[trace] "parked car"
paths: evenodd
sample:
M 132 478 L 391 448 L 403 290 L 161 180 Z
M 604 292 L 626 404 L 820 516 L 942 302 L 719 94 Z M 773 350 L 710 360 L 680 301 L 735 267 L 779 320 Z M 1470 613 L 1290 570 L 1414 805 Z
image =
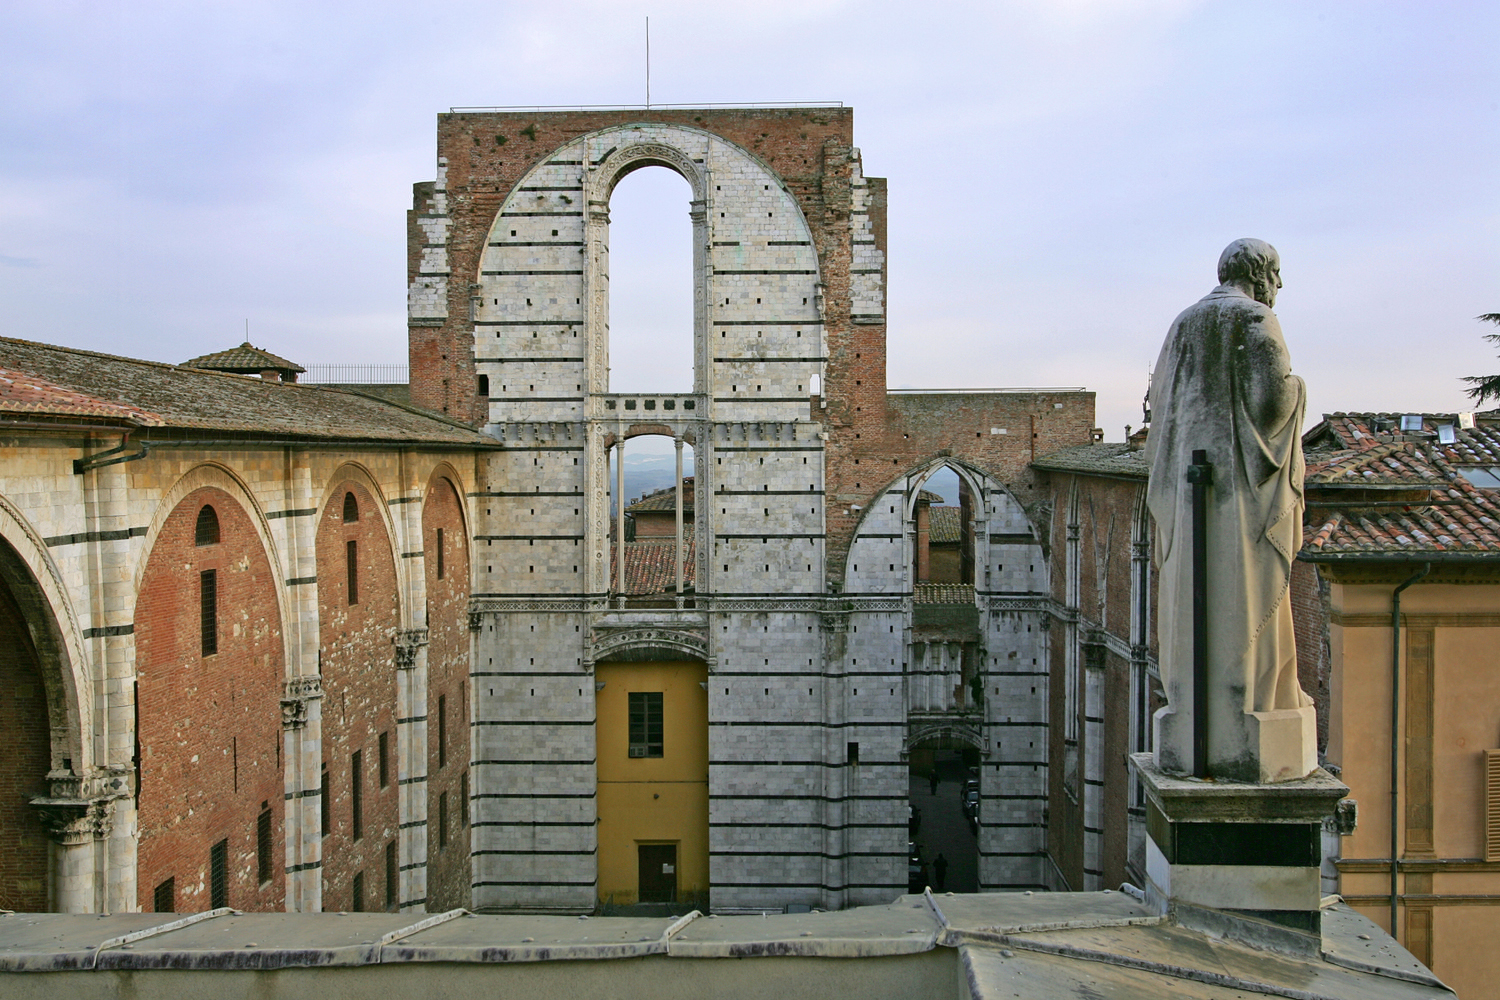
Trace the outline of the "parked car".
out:
M 976 787 L 965 791 L 963 806 L 966 817 L 973 823 L 977 824 L 980 805 L 980 791 Z

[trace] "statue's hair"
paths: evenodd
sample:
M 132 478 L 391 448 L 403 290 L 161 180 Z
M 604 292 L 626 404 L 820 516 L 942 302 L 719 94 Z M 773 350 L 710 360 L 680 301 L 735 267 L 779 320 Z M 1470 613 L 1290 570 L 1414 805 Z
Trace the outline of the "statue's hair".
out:
M 1264 277 L 1273 264 L 1279 263 L 1279 255 L 1271 245 L 1258 239 L 1244 238 L 1235 241 L 1225 248 L 1218 262 L 1218 280 L 1223 285 L 1235 279 L 1253 281 Z

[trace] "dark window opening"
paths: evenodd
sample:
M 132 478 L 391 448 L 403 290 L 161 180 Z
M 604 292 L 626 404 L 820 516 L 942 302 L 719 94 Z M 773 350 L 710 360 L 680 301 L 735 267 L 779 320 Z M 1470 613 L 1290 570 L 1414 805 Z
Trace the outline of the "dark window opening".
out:
M 446 848 L 448 841 L 448 792 L 443 792 L 439 794 L 438 805 L 438 849 Z
M 438 579 L 443 579 L 445 572 L 444 543 L 444 528 L 436 528 L 436 575 Z
M 329 784 L 329 772 L 328 763 L 324 761 L 321 768 L 320 810 L 321 814 L 320 819 L 321 835 L 327 837 L 331 831 L 331 790 Z
M 359 521 L 359 511 L 358 502 L 354 494 L 350 491 L 345 494 L 343 502 L 343 521 L 346 523 L 353 523 Z
M 487 374 L 479 374 L 477 377 L 477 394 L 482 400 L 487 400 L 490 392 L 489 385 L 489 380 Z
M 446 764 L 446 696 L 440 694 L 438 698 L 437 725 L 437 743 L 438 768 L 443 768 Z
M 398 878 L 397 845 L 394 840 L 386 844 L 385 855 L 385 872 L 386 882 L 385 905 L 388 910 L 396 909 L 398 894 Z
M 859 756 L 860 750 L 860 744 L 854 740 L 847 743 L 847 763 L 850 765 L 858 765 L 860 760 Z
M 358 544 L 356 540 L 348 540 L 346 544 L 346 566 L 348 605 L 354 605 L 358 603 Z
M 460 827 L 466 827 L 470 824 L 469 801 L 469 779 L 468 772 L 464 771 L 460 779 L 459 807 L 460 815 Z
M 216 654 L 218 650 L 217 637 L 217 591 L 216 570 L 202 570 L 200 574 L 200 643 L 201 655 L 207 656 Z
M 352 828 L 351 839 L 358 842 L 362 837 L 362 805 L 362 749 L 353 752 L 351 763 L 351 801 L 352 811 L 351 818 Z
M 365 912 L 364 877 L 364 872 L 356 872 L 353 877 L 351 908 L 351 912 Z
M 660 758 L 664 756 L 663 732 L 663 692 L 630 692 L 628 696 L 629 714 L 629 756 L 633 758 L 639 757 Z
M 170 877 L 155 887 L 153 898 L 153 911 L 160 913 L 175 913 L 175 877 Z
M 228 840 L 224 839 L 214 844 L 210 852 L 210 907 L 215 909 L 228 906 Z
M 258 882 L 263 886 L 273 879 L 273 846 L 274 840 L 273 831 L 272 814 L 269 808 L 263 808 L 257 819 L 256 849 Z
M 388 738 L 388 733 L 382 731 L 378 738 L 378 765 L 379 785 L 383 788 L 388 787 L 389 783 Z
M 216 544 L 220 541 L 220 526 L 218 517 L 213 507 L 205 504 L 199 511 L 195 528 L 195 546 L 204 546 Z

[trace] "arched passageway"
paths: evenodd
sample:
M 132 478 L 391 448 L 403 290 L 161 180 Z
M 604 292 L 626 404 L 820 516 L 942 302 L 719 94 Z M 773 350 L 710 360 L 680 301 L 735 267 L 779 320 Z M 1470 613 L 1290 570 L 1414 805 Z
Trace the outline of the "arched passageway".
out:
M 40 658 L 23 610 L 24 598 L 14 592 L 4 572 L 0 572 L 0 732 L 5 733 L 5 750 L 0 755 L 0 909 L 36 912 L 51 909 L 48 888 L 48 840 L 39 812 L 30 804 L 33 797 L 47 794 L 47 775 L 50 765 L 49 714 Z M 19 557 L 4 541 L 0 541 L 0 562 L 19 567 Z

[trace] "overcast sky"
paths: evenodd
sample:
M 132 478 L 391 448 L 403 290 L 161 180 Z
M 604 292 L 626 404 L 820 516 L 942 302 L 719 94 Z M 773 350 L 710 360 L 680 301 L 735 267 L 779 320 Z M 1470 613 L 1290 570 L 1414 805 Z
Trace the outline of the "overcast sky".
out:
M 1212 288 L 1217 254 L 1234 237 L 1263 237 L 1281 250 L 1285 288 L 1277 306 L 1296 368 L 1309 384 L 1311 410 L 1456 410 L 1466 405 L 1457 376 L 1500 371 L 1476 314 L 1500 310 L 1497 197 L 1500 175 L 1500 5 L 1481 3 L 1008 2 L 923 4 L 827 0 L 415 3 L 5 2 L 0 17 L 0 303 L 7 335 L 176 362 L 249 339 L 299 362 L 405 362 L 405 215 L 413 182 L 433 177 L 435 115 L 452 106 L 638 104 L 644 100 L 643 17 L 652 20 L 651 98 L 658 103 L 841 101 L 852 107 L 867 174 L 889 178 L 889 380 L 892 387 L 1085 386 L 1098 392 L 1099 422 L 1113 441 L 1138 420 L 1147 374 L 1172 316 Z M 685 315 L 686 185 L 661 171 L 640 171 L 619 188 L 614 209 L 617 337 L 640 337 Z

